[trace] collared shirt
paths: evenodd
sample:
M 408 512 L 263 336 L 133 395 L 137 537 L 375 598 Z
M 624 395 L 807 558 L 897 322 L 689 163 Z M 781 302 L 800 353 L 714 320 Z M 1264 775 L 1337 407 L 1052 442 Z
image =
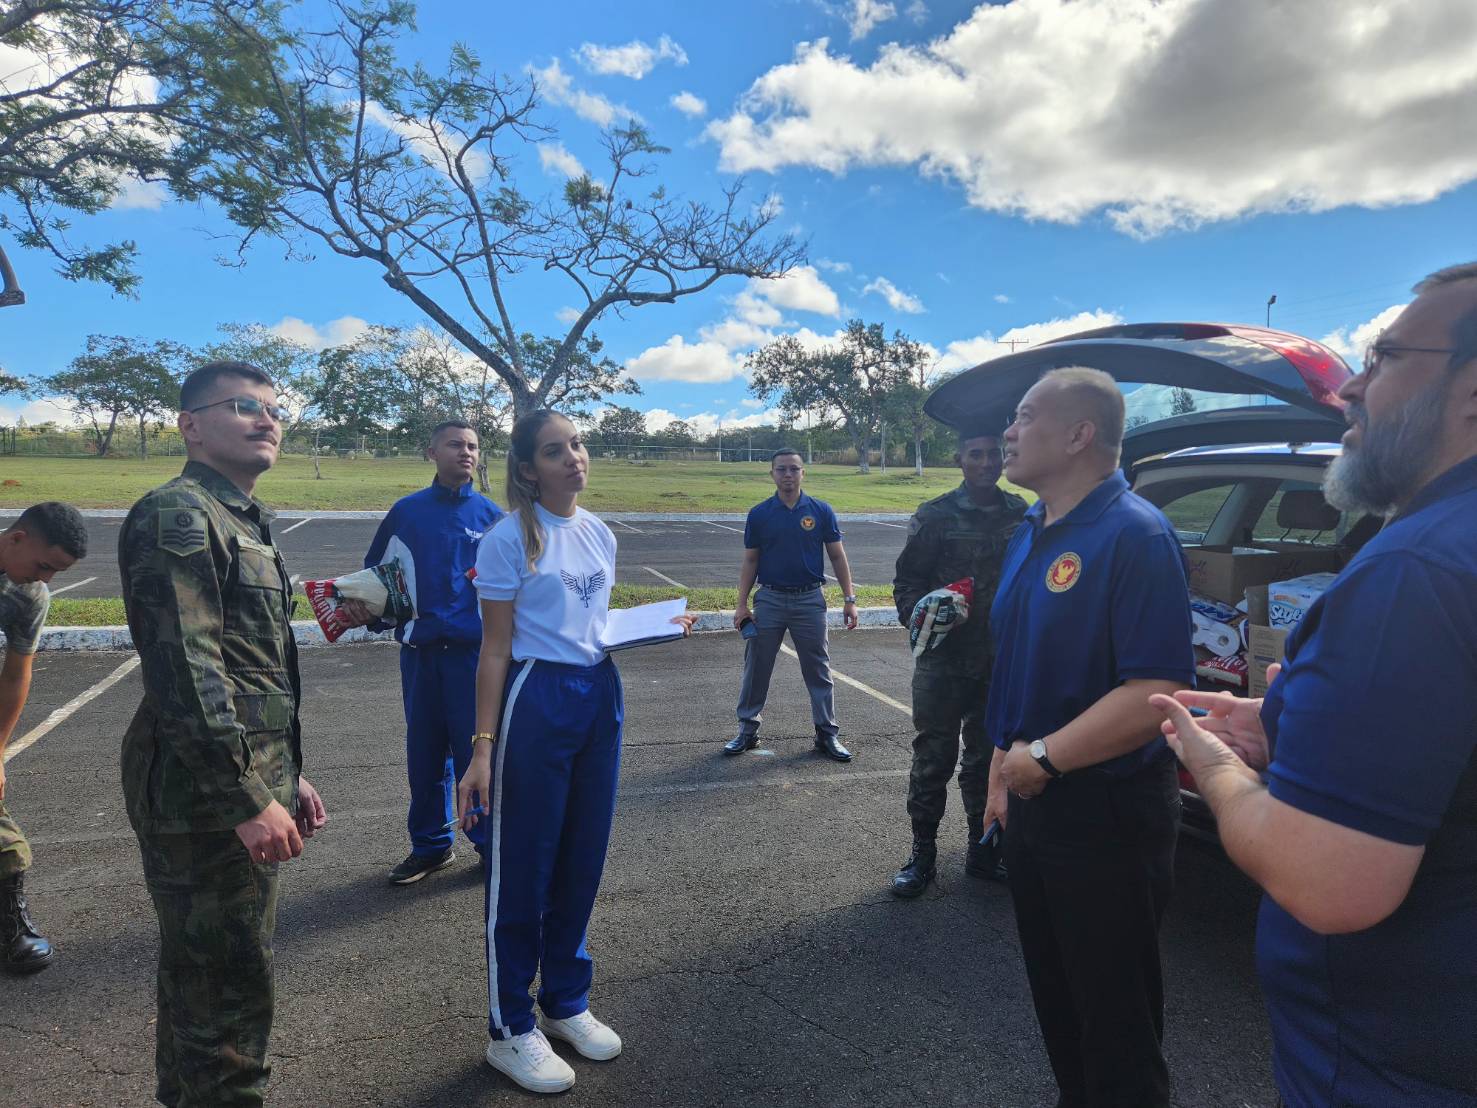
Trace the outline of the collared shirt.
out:
M 123 738 L 123 784 L 130 822 L 140 833 L 185 833 L 231 829 L 260 813 L 274 798 L 291 812 L 295 808 L 301 753 L 298 713 L 301 688 L 296 645 L 291 628 L 292 595 L 286 568 L 269 532 L 274 514 L 210 466 L 191 460 L 180 477 L 144 495 L 128 513 L 119 539 L 119 561 L 127 620 L 141 663 L 143 699 Z
M 50 602 L 48 586 L 40 581 L 22 585 L 11 580 L 4 572 L 0 572 L 0 633 L 3 633 L 5 650 L 21 655 L 30 655 L 36 653 Z
M 1410 893 L 1392 915 L 1370 929 L 1343 935 L 1319 935 L 1302 926 L 1268 897 L 1263 902 L 1258 931 L 1258 964 L 1274 1034 L 1274 1069 L 1283 1097 L 1292 1108 L 1317 1105 L 1469 1106 L 1477 1102 L 1477 459 L 1470 459 L 1430 482 L 1407 509 L 1364 546 L 1288 637 L 1285 668 L 1264 699 L 1262 717 L 1274 756 L 1268 772 L 1271 796 L 1300 810 L 1387 841 L 1425 847 Z
M 1045 505 L 1034 504 L 1009 544 L 990 617 L 996 652 L 986 717 L 987 732 L 998 748 L 1046 737 L 1068 724 L 1116 687 L 1131 679 L 1164 679 L 1192 686 L 1195 671 L 1185 558 L 1169 521 L 1152 505 L 1131 492 L 1121 472 L 1106 479 L 1064 518 L 1044 527 Z M 1144 766 L 1166 747 L 1162 735 L 1143 747 L 1092 768 L 1123 777 Z
M 779 588 L 797 588 L 822 583 L 825 577 L 823 557 L 825 544 L 841 541 L 842 535 L 835 512 L 829 504 L 809 496 L 802 491 L 794 507 L 787 507 L 777 493 L 749 510 L 745 526 L 744 543 L 746 549 L 759 549 L 758 583 Z
M 505 514 L 495 502 L 474 489 L 470 480 L 453 489 L 434 480 L 429 487 L 399 499 L 382 520 L 365 557 L 366 568 L 399 559 L 416 615 L 394 629 L 395 638 L 406 645 L 417 646 L 438 642 L 479 643 L 482 635 L 475 588 L 467 573 L 476 562 L 478 543 Z

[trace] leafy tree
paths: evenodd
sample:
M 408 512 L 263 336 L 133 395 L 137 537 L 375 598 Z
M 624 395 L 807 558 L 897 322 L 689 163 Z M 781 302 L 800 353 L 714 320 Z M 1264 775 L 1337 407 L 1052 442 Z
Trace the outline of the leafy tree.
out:
M 1196 412 L 1196 399 L 1190 391 L 1182 387 L 1176 387 L 1172 390 L 1170 415 L 1175 416 Z
M 318 352 L 303 344 L 278 334 L 260 324 L 225 323 L 218 328 L 224 337 L 201 350 L 200 360 L 229 360 L 242 361 L 260 368 L 273 380 L 279 400 L 291 412 L 291 422 L 283 430 L 284 438 L 296 433 L 316 417 L 316 404 L 322 388 L 321 368 Z
M 687 421 L 678 419 L 668 424 L 658 433 L 658 437 L 666 444 L 677 447 L 690 446 L 694 444 L 696 439 L 691 426 Z
M 312 402 L 326 427 L 355 439 L 382 434 L 396 422 L 397 376 L 404 341 L 395 328 L 372 326 L 363 334 L 349 343 L 326 349 L 319 354 L 319 389 Z
M 183 197 L 216 199 L 240 229 L 242 244 L 263 234 L 285 240 L 293 250 L 305 242 L 378 268 L 385 282 L 500 378 L 518 415 L 551 403 L 579 364 L 589 329 L 602 315 L 699 294 L 724 276 L 774 277 L 803 260 L 805 251 L 788 235 L 771 237 L 777 210 L 740 200 L 741 184 L 728 187 L 715 205 L 672 197 L 653 179 L 663 149 L 635 122 L 605 133 L 605 171 L 570 181 L 558 193 L 535 198 L 518 189 L 519 156 L 554 134 L 538 117 L 538 89 L 530 82 L 489 73 L 472 49 L 456 44 L 443 71 L 400 64 L 398 38 L 413 22 L 414 8 L 399 0 L 369 0 L 362 8 L 334 0 L 334 26 L 311 33 L 291 30 L 271 11 L 251 22 L 226 0 L 213 4 L 234 45 L 230 59 L 205 58 L 202 80 L 219 94 L 194 118 L 177 149 L 172 185 Z M 513 294 L 540 271 L 565 282 L 580 314 L 542 360 L 530 359 Z
M 226 40 L 233 28 L 217 19 L 213 3 L 202 0 L 17 0 L 0 9 L 0 42 L 10 57 L 33 58 L 33 65 L 8 65 L 0 95 L 0 230 L 13 232 L 22 245 L 53 254 L 65 279 L 100 281 L 121 294 L 133 294 L 139 279 L 133 268 L 136 245 L 127 240 L 94 248 L 71 243 L 69 213 L 94 214 L 108 208 L 131 182 L 162 180 L 169 165 L 180 174 L 189 151 L 173 141 L 183 120 L 201 117 L 202 56 L 212 55 L 212 78 L 218 80 L 235 70 L 234 51 Z M 266 5 L 235 5 L 248 19 Z
M 109 454 L 119 419 L 126 416 L 137 420 L 141 455 L 147 456 L 147 421 L 174 410 L 178 402 L 178 380 L 190 352 L 177 344 L 163 340 L 151 341 L 93 334 L 87 337 L 85 352 L 72 360 L 68 369 L 35 382 L 36 386 L 62 398 L 63 405 L 90 422 L 97 453 L 100 458 Z
M 11 393 L 25 393 L 29 390 L 26 382 L 20 378 L 12 376 L 0 369 L 0 395 Z
M 606 410 L 602 413 L 596 426 L 597 433 L 602 443 L 613 446 L 631 446 L 646 435 L 645 416 L 639 411 L 625 406 L 616 406 Z
M 851 319 L 839 342 L 808 350 L 795 336 L 783 336 L 749 355 L 750 392 L 764 401 L 777 396 L 780 408 L 791 417 L 807 411 L 834 415 L 857 453 L 859 473 L 870 473 L 868 452 L 897 390 L 910 388 L 913 377 L 928 358 L 927 349 L 898 331 L 888 340 L 882 326 Z

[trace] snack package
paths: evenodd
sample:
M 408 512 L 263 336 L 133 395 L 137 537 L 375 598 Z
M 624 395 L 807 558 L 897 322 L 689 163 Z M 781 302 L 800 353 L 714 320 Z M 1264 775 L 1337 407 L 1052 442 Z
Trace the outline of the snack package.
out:
M 973 601 L 973 582 L 971 578 L 965 578 L 929 592 L 916 603 L 909 622 L 910 647 L 915 658 L 942 642 L 951 628 L 966 621 Z
M 1248 684 L 1248 664 L 1244 655 L 1238 654 L 1222 657 L 1216 655 L 1207 650 L 1196 650 L 1196 672 L 1198 676 L 1245 690 Z
M 326 640 L 333 643 L 353 626 L 340 613 L 340 602 L 349 599 L 362 601 L 383 619 L 397 624 L 414 617 L 414 609 L 399 560 L 395 560 L 330 580 L 304 581 L 303 587 Z

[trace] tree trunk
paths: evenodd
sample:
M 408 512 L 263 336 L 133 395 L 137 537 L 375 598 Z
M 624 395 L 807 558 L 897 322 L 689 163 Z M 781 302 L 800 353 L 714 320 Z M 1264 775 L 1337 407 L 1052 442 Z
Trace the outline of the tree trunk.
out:
M 98 457 L 104 457 L 108 456 L 118 417 L 118 413 L 114 412 L 110 417 L 107 430 L 99 434 L 98 451 Z
M 140 455 L 142 459 L 147 459 L 147 430 L 145 417 L 139 416 L 139 423 Z
M 315 474 L 315 480 L 322 480 L 319 456 L 320 449 L 321 429 L 315 429 L 314 436 L 314 441 L 312 449 L 312 458 Z
M 867 437 L 852 432 L 851 438 L 857 453 L 859 475 L 870 475 L 869 442 Z
M 479 491 L 486 495 L 490 495 L 491 489 L 488 477 L 488 463 L 479 455 L 479 460 L 477 464 L 476 469 L 478 480 Z
M 915 475 L 920 478 L 924 476 L 923 447 L 923 438 L 920 436 L 915 439 Z

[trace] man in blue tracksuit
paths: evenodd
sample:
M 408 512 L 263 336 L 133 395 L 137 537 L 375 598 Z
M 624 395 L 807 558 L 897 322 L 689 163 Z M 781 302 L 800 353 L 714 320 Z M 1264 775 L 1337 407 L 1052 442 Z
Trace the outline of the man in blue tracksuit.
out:
M 436 464 L 436 478 L 429 487 L 398 500 L 383 519 L 366 556 L 365 568 L 398 558 L 414 605 L 415 617 L 394 629 L 395 638 L 401 643 L 401 677 L 407 729 L 407 766 L 411 795 L 408 824 L 412 847 L 409 856 L 390 871 L 390 882 L 408 885 L 454 862 L 453 843 L 454 789 L 469 763 L 474 726 L 475 682 L 482 632 L 476 593 L 468 572 L 474 565 L 479 541 L 505 513 L 472 486 L 480 449 L 475 429 L 461 420 L 450 420 L 435 427 L 426 455 Z M 372 621 L 371 612 L 351 603 L 345 607 L 350 618 L 382 629 L 389 625 Z M 484 846 L 487 823 L 479 823 L 468 833 L 480 854 Z

